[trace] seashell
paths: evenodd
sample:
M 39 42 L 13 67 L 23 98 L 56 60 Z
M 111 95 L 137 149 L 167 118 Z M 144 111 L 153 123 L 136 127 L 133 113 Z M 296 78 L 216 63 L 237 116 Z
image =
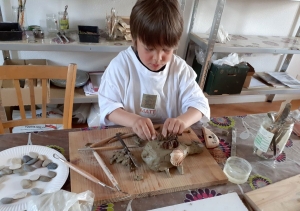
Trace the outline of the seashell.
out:
M 171 164 L 175 166 L 177 166 L 181 165 L 181 164 L 186 156 L 185 154 L 184 156 L 184 152 L 181 150 L 176 149 L 175 151 L 174 149 L 170 155 L 171 158 L 170 159 Z
M 187 156 L 188 152 L 188 148 L 183 146 L 184 145 L 180 145 L 177 149 L 173 150 L 171 154 L 170 155 L 170 161 L 172 165 L 177 166 L 181 165 L 186 156 Z

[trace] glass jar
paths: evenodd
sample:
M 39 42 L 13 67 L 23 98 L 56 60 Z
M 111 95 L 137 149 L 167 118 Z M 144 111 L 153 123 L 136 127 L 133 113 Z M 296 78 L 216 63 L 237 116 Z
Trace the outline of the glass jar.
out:
M 61 12 L 57 13 L 59 14 L 59 29 L 62 30 L 69 29 L 69 20 L 68 13 L 66 12 Z
M 293 119 L 289 117 L 285 119 L 283 123 L 273 123 L 271 119 L 269 118 L 264 118 L 263 123 L 262 123 L 258 132 L 254 140 L 254 154 L 255 154 L 262 158 L 267 159 L 276 159 L 282 152 L 285 146 L 285 145 L 289 138 L 293 129 L 294 123 Z
M 26 12 L 25 7 L 12 6 L 12 22 L 16 22 L 20 24 L 21 29 L 24 30 L 27 25 L 26 14 L 27 16 Z
M 57 16 L 55 13 L 49 13 L 51 14 L 46 14 L 46 21 L 47 31 L 51 33 L 52 32 L 56 32 L 58 31 L 58 27 Z

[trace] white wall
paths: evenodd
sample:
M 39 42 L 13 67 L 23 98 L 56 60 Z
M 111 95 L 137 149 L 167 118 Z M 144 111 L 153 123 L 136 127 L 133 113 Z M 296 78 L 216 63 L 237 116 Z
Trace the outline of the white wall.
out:
M 300 24 L 299 16 L 300 10 L 300 2 L 277 0 L 227 0 L 221 23 L 228 32 L 234 34 L 240 34 L 272 36 L 294 36 Z M 106 13 L 109 13 L 111 8 L 115 7 L 119 15 L 128 17 L 136 0 L 52 0 L 27 0 L 26 7 L 27 21 L 29 25 L 39 25 L 46 29 L 46 23 L 45 18 L 47 13 L 56 13 L 64 10 L 65 5 L 68 5 L 68 10 L 70 22 L 70 28 L 76 29 L 78 25 L 96 25 L 100 28 L 104 28 L 104 21 Z M 77 63 L 80 70 L 91 71 L 103 70 L 117 53 L 100 53 L 78 52 L 12 52 L 12 58 L 19 58 L 23 59 L 32 58 L 46 58 L 54 64 L 66 65 L 72 62 Z M 211 27 L 217 0 L 199 0 L 196 19 L 193 31 L 204 33 Z M 246 58 L 248 62 L 255 67 L 256 71 L 273 71 L 279 68 L 283 57 L 279 55 L 260 54 L 252 55 Z M 194 0 L 186 0 L 184 15 L 185 25 L 185 30 L 180 43 L 177 53 L 182 57 L 186 47 L 188 26 L 190 22 L 192 8 Z M 210 103 L 239 102 L 264 101 L 266 96 L 238 96 L 230 97 L 210 97 Z M 8 21 L 12 20 L 12 16 L 11 5 L 17 5 L 17 0 L 0 0 L 0 4 L 3 15 L 4 21 Z M 293 56 L 288 72 L 295 76 L 300 73 L 299 69 L 300 65 L 300 55 Z M 289 97 L 300 97 L 295 95 L 288 96 L 280 95 L 276 95 L 276 100 Z

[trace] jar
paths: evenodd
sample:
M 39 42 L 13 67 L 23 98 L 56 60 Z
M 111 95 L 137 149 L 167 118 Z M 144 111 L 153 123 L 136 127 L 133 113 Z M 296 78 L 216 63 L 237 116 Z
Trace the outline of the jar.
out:
M 12 18 L 12 22 L 18 22 L 22 30 L 24 30 L 27 25 L 27 19 L 26 21 L 27 16 L 26 12 L 25 7 L 22 7 L 12 6 L 12 13 L 13 17 Z
M 55 13 L 49 13 L 51 14 L 46 14 L 46 21 L 47 31 L 50 32 L 56 32 L 58 31 L 58 27 L 57 16 Z
M 62 30 L 69 29 L 69 20 L 68 13 L 66 12 L 61 12 L 57 13 L 59 14 L 59 29 Z
M 283 123 L 273 123 L 271 119 L 269 118 L 264 118 L 264 119 L 256 136 L 254 140 L 254 154 L 255 154 L 262 158 L 267 159 L 276 159 L 282 152 L 285 146 L 285 145 L 289 138 L 293 129 L 294 123 L 293 119 L 289 117 L 285 119 Z

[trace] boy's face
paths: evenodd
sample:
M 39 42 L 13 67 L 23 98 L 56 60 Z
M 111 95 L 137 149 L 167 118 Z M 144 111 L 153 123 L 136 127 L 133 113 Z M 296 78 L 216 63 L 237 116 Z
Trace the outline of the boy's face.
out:
M 167 62 L 169 62 L 173 54 L 174 48 L 165 47 L 157 46 L 155 47 L 147 46 L 138 39 L 137 38 L 136 44 L 136 48 L 141 61 L 148 68 L 153 71 L 157 71 L 161 69 Z

